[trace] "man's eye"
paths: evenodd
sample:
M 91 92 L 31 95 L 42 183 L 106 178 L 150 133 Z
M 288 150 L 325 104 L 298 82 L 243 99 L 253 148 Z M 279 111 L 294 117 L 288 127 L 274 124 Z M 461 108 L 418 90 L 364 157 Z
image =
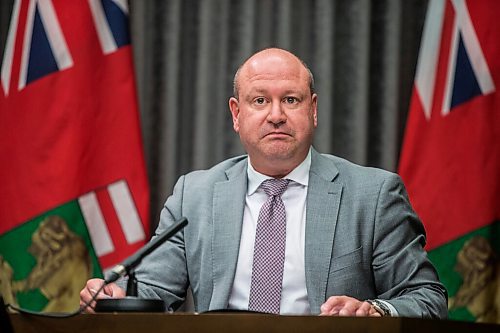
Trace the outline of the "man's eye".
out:
M 263 104 L 265 103 L 265 99 L 262 97 L 258 97 L 260 98 L 256 98 L 255 101 L 256 104 Z
M 286 97 L 285 100 L 285 102 L 289 104 L 293 104 L 298 102 L 298 99 L 295 97 Z

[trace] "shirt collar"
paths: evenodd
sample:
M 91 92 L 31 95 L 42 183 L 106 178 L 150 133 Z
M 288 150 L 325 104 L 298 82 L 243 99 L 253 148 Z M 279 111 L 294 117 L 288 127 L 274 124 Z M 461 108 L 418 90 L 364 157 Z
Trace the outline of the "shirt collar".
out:
M 308 185 L 310 167 L 311 165 L 311 148 L 309 151 L 305 159 L 294 169 L 287 175 L 283 178 L 292 180 L 294 182 L 306 186 Z M 259 187 L 264 180 L 269 179 L 273 178 L 263 174 L 256 171 L 251 164 L 250 156 L 249 158 L 247 172 L 248 182 L 247 195 L 252 195 Z

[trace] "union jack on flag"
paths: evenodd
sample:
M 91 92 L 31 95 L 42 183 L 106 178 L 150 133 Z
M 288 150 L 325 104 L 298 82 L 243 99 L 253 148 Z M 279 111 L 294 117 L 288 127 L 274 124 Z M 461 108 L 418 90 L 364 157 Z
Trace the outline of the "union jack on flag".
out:
M 479 95 L 485 95 L 495 91 L 495 87 L 490 70 L 474 27 L 466 2 L 462 0 L 451 0 L 451 6 L 446 7 L 447 1 L 431 1 L 424 30 L 415 81 L 416 88 L 423 105 L 423 110 L 427 119 L 431 117 L 433 107 L 439 108 L 442 115 L 448 114 L 454 107 Z M 446 72 L 442 95 L 437 97 L 436 86 L 437 69 L 439 61 L 443 62 L 442 70 Z M 454 22 L 450 25 L 444 25 L 445 15 L 445 9 L 449 12 L 447 19 Z M 443 48 L 449 49 L 447 57 L 445 52 L 440 53 L 440 46 L 443 42 Z
M 52 0 L 29 0 L 26 14 L 20 22 L 20 11 L 22 0 L 15 0 L 1 71 L 1 80 L 4 93 L 8 95 L 10 86 L 14 55 L 14 45 L 17 34 L 24 30 L 22 38 L 22 52 L 18 85 L 18 91 L 33 81 L 57 71 L 64 70 L 73 66 L 73 59 L 58 19 Z M 128 9 L 126 0 L 88 0 L 88 4 L 91 11 L 101 48 L 104 54 L 109 54 L 115 51 L 120 47 L 130 44 L 130 39 L 128 31 Z

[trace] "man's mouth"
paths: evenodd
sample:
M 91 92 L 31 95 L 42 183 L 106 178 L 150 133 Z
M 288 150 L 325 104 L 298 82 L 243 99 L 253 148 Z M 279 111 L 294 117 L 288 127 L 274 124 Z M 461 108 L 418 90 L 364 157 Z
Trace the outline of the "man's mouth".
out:
M 276 138 L 283 138 L 290 137 L 291 135 L 285 132 L 270 132 L 266 134 L 265 137 Z

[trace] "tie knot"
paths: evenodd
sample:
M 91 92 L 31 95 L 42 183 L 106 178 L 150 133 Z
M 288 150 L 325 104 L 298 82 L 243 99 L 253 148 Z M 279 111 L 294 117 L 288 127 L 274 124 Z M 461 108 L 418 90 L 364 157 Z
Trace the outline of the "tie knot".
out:
M 265 192 L 268 196 L 281 196 L 286 189 L 290 181 L 289 179 L 270 179 L 263 181 L 261 185 L 260 186 Z

